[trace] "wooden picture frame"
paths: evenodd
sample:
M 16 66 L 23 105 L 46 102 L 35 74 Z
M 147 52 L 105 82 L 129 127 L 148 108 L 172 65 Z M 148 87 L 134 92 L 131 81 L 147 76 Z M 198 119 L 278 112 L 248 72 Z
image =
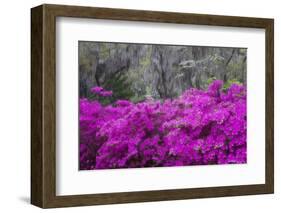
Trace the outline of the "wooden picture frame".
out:
M 51 5 L 45 4 L 31 9 L 31 120 L 31 203 L 42 208 L 62 207 L 92 205 L 139 202 L 173 200 L 197 198 L 201 198 L 259 194 L 266 194 L 274 192 L 274 23 L 273 19 L 209 15 L 133 10 L 102 8 L 56 5 Z M 60 196 L 56 196 L 56 78 L 56 39 L 56 17 L 63 17 L 86 18 L 150 22 L 188 24 L 216 26 L 222 26 L 256 28 L 265 29 L 266 39 L 266 102 L 266 135 L 265 139 L 266 143 L 266 153 L 265 184 L 200 188 L 132 192 L 112 193 Z

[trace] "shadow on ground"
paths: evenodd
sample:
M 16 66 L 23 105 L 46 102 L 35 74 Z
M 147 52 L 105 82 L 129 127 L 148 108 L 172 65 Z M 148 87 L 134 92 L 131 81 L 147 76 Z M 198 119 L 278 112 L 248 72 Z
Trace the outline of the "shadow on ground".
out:
M 27 197 L 22 196 L 22 197 L 17 198 L 22 202 L 28 204 L 30 204 L 30 199 L 31 198 Z

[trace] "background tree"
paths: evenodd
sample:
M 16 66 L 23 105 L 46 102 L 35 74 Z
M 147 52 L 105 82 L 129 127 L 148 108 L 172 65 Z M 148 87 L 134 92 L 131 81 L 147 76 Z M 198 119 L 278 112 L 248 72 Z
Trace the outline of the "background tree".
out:
M 160 99 L 175 98 L 187 89 L 194 87 L 194 88 L 205 89 L 214 79 L 223 80 L 226 86 L 230 82 L 237 82 L 246 85 L 247 49 L 243 48 L 210 47 L 192 46 L 168 45 L 135 44 L 121 43 L 89 42 L 79 41 L 79 91 L 80 97 L 90 97 L 90 88 L 94 86 L 101 86 L 109 90 L 113 90 L 113 94 L 112 101 L 119 99 L 129 99 L 134 102 L 142 101 L 148 98 Z

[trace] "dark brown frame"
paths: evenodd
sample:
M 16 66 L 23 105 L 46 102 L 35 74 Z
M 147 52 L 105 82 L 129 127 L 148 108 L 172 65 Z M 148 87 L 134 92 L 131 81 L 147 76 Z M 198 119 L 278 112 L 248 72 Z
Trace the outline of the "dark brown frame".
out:
M 37 206 L 45 208 L 75 206 L 139 202 L 201 198 L 225 196 L 249 195 L 258 194 L 266 194 L 274 192 L 274 19 L 208 15 L 133 10 L 56 5 L 42 5 L 31 9 L 31 118 L 31 203 Z M 56 16 L 71 17 L 135 21 L 156 22 L 186 24 L 239 27 L 258 28 L 265 29 L 266 35 L 266 102 L 266 135 L 265 139 L 266 145 L 266 172 L 266 184 L 250 185 L 228 186 L 187 189 L 177 189 L 152 191 L 130 192 L 97 194 L 83 195 L 56 196 L 56 91 L 56 59 L 55 55 L 56 49 Z

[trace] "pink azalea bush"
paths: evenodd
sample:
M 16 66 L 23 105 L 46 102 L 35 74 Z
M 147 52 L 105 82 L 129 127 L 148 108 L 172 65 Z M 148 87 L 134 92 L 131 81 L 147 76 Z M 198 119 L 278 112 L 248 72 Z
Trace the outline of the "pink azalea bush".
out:
M 111 91 L 107 91 L 102 88 L 102 87 L 93 87 L 92 89 L 91 87 L 91 92 L 95 94 L 103 97 L 107 97 L 112 96 L 113 92 Z
M 138 103 L 133 103 L 127 100 L 119 100 L 112 104 L 104 106 L 97 100 L 80 99 L 80 170 L 101 169 L 147 167 L 222 164 L 246 163 L 247 158 L 246 147 L 246 90 L 243 85 L 233 84 L 225 91 L 222 90 L 222 81 L 216 80 L 209 86 L 208 90 L 189 89 L 177 98 L 164 100 L 149 100 Z M 105 96 L 113 95 L 111 91 L 106 91 L 102 88 L 94 87 L 91 92 L 104 96 L 103 92 L 108 92 Z

